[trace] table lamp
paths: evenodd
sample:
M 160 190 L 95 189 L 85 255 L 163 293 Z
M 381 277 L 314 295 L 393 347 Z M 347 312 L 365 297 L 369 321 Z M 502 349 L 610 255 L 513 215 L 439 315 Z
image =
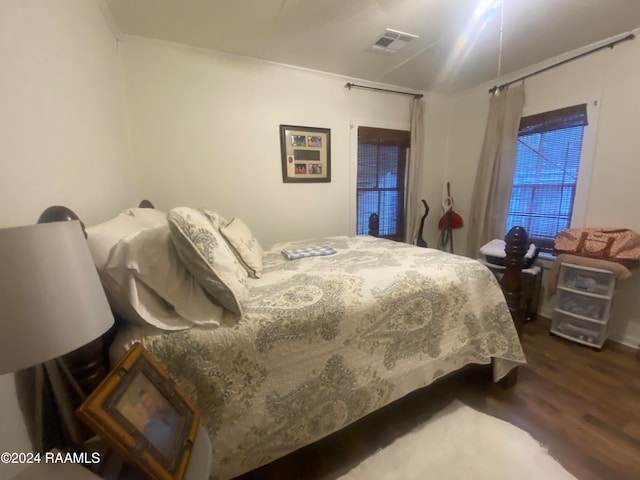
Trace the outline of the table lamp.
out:
M 82 443 L 69 396 L 68 385 L 79 388 L 60 357 L 83 346 L 104 334 L 113 325 L 114 320 L 78 220 L 0 229 L 0 304 L 2 308 L 2 333 L 0 337 L 0 375 L 35 366 L 36 401 L 34 450 L 42 450 L 42 403 L 45 371 L 48 376 L 63 423 L 75 447 Z

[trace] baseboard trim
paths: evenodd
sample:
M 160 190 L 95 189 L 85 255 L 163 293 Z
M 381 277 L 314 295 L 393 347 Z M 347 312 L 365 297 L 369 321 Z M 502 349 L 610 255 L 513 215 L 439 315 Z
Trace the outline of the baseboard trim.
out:
M 630 348 L 634 350 L 640 350 L 640 339 L 635 338 L 626 336 L 620 337 L 614 335 L 610 335 L 607 339 L 608 342 L 613 342 Z M 551 319 L 549 316 L 543 315 L 539 313 L 536 321 L 546 323 L 550 329 L 551 323 Z M 526 329 L 526 323 L 525 326 Z
M 610 336 L 608 340 L 612 341 L 631 348 L 634 349 L 639 349 L 640 347 L 640 339 L 635 338 L 631 337 L 622 337 L 622 338 L 614 336 Z

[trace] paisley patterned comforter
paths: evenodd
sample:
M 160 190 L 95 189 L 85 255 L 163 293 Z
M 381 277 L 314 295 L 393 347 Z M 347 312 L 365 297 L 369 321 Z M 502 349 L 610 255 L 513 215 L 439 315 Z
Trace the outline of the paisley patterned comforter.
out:
M 139 339 L 164 364 L 173 378 L 196 402 L 213 443 L 213 478 L 229 478 L 258 467 L 329 434 L 400 397 L 470 363 L 488 364 L 494 358 L 494 381 L 525 360 L 501 290 L 490 271 L 474 260 L 437 251 L 365 236 L 338 237 L 276 245 L 265 254 L 263 278 L 251 280 L 251 298 L 242 305 L 244 313 L 235 326 L 213 329 L 195 328 L 185 331 L 121 335 L 120 345 Z M 286 261 L 279 251 L 313 245 L 332 245 L 337 254 Z

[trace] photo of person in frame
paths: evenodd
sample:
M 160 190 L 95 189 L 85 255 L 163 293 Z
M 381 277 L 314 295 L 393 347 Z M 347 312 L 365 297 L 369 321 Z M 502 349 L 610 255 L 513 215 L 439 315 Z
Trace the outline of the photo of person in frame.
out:
M 294 146 L 305 146 L 306 144 L 306 136 L 304 135 L 291 135 L 291 145 Z
M 310 164 L 309 167 L 309 174 L 322 174 L 322 165 L 320 164 Z
M 322 146 L 322 138 L 319 136 L 309 136 L 308 139 L 307 145 L 308 147 L 312 147 L 321 148 Z
M 139 373 L 129 386 L 116 406 L 117 410 L 140 431 L 145 438 L 164 456 L 169 457 L 176 443 L 180 424 L 178 414 L 161 393 L 144 374 Z
M 307 174 L 307 165 L 298 163 L 299 164 L 295 164 L 295 174 Z

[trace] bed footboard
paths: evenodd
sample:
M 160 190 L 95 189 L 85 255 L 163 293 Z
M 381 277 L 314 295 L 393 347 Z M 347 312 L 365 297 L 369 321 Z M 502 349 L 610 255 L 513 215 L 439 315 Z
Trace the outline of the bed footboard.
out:
M 523 283 L 522 278 L 522 270 L 525 263 L 524 259 L 528 246 L 528 235 L 526 231 L 523 227 L 513 227 L 505 237 L 506 247 L 505 271 L 501 281 L 501 286 L 519 338 L 521 341 L 526 315 L 525 309 L 523 305 L 521 296 Z M 505 388 L 511 388 L 516 384 L 519 370 L 515 368 L 501 381 L 501 385 Z

